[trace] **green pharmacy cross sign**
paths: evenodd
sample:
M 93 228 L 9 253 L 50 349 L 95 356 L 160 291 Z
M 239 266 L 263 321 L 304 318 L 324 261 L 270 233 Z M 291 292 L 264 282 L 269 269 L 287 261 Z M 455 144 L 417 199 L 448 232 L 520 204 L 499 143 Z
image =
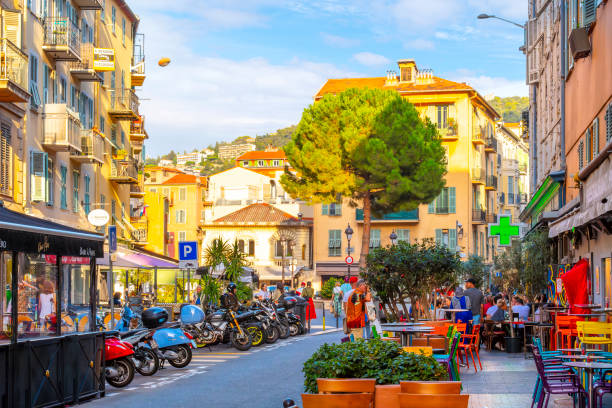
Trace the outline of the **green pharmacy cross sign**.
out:
M 511 242 L 511 237 L 520 236 L 520 230 L 518 225 L 510 225 L 510 216 L 499 216 L 499 224 L 489 224 L 489 236 L 499 236 L 499 244 L 502 246 L 509 246 Z

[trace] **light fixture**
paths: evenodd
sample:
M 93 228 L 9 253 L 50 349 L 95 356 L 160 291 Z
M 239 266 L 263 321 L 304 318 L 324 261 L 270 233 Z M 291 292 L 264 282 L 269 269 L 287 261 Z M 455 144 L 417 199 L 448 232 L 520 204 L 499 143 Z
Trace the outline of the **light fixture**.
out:
M 351 228 L 349 223 L 346 229 L 345 228 L 345 233 L 348 241 L 350 241 L 354 232 L 352 228 Z

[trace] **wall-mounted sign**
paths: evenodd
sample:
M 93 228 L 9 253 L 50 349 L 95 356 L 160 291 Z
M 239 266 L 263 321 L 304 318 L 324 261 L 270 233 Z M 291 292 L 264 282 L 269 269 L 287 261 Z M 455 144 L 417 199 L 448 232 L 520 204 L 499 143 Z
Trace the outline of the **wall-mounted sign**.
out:
M 94 48 L 93 51 L 93 69 L 96 71 L 115 71 L 115 53 L 114 49 Z
M 88 215 L 88 220 L 93 226 L 97 226 L 97 227 L 106 225 L 110 220 L 110 216 L 106 210 L 102 209 L 96 209 L 91 211 Z

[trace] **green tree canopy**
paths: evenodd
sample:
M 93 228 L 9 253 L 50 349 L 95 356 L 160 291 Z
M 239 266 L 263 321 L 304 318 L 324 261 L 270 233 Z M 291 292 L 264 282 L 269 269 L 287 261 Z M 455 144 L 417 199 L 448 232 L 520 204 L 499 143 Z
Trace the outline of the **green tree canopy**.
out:
M 337 201 L 339 197 L 350 198 L 353 205 L 363 204 L 364 220 L 360 265 L 364 268 L 369 250 L 369 235 L 371 215 L 379 216 L 391 212 L 416 209 L 419 204 L 431 202 L 439 193 L 444 185 L 443 177 L 446 171 L 445 154 L 435 127 L 429 121 L 423 122 L 414 106 L 393 90 L 349 89 L 337 95 L 326 95 L 317 103 L 306 108 L 290 143 L 285 148 L 285 152 L 296 173 L 285 172 L 281 181 L 285 190 L 294 197 L 299 197 L 314 203 L 328 203 Z

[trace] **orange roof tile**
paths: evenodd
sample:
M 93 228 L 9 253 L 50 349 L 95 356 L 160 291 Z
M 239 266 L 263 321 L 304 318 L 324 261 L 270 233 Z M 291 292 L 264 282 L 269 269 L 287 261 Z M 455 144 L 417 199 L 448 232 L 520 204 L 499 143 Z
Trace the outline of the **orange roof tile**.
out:
M 286 156 L 283 150 L 276 151 L 250 151 L 243 154 L 235 160 L 251 160 L 274 159 L 286 159 Z
M 297 218 L 267 203 L 256 203 L 248 206 L 229 214 L 215 220 L 214 223 L 268 223 L 279 224 L 297 222 Z
M 169 179 L 162 183 L 163 185 L 170 184 L 206 184 L 206 179 L 207 178 L 188 174 L 178 174 Z

